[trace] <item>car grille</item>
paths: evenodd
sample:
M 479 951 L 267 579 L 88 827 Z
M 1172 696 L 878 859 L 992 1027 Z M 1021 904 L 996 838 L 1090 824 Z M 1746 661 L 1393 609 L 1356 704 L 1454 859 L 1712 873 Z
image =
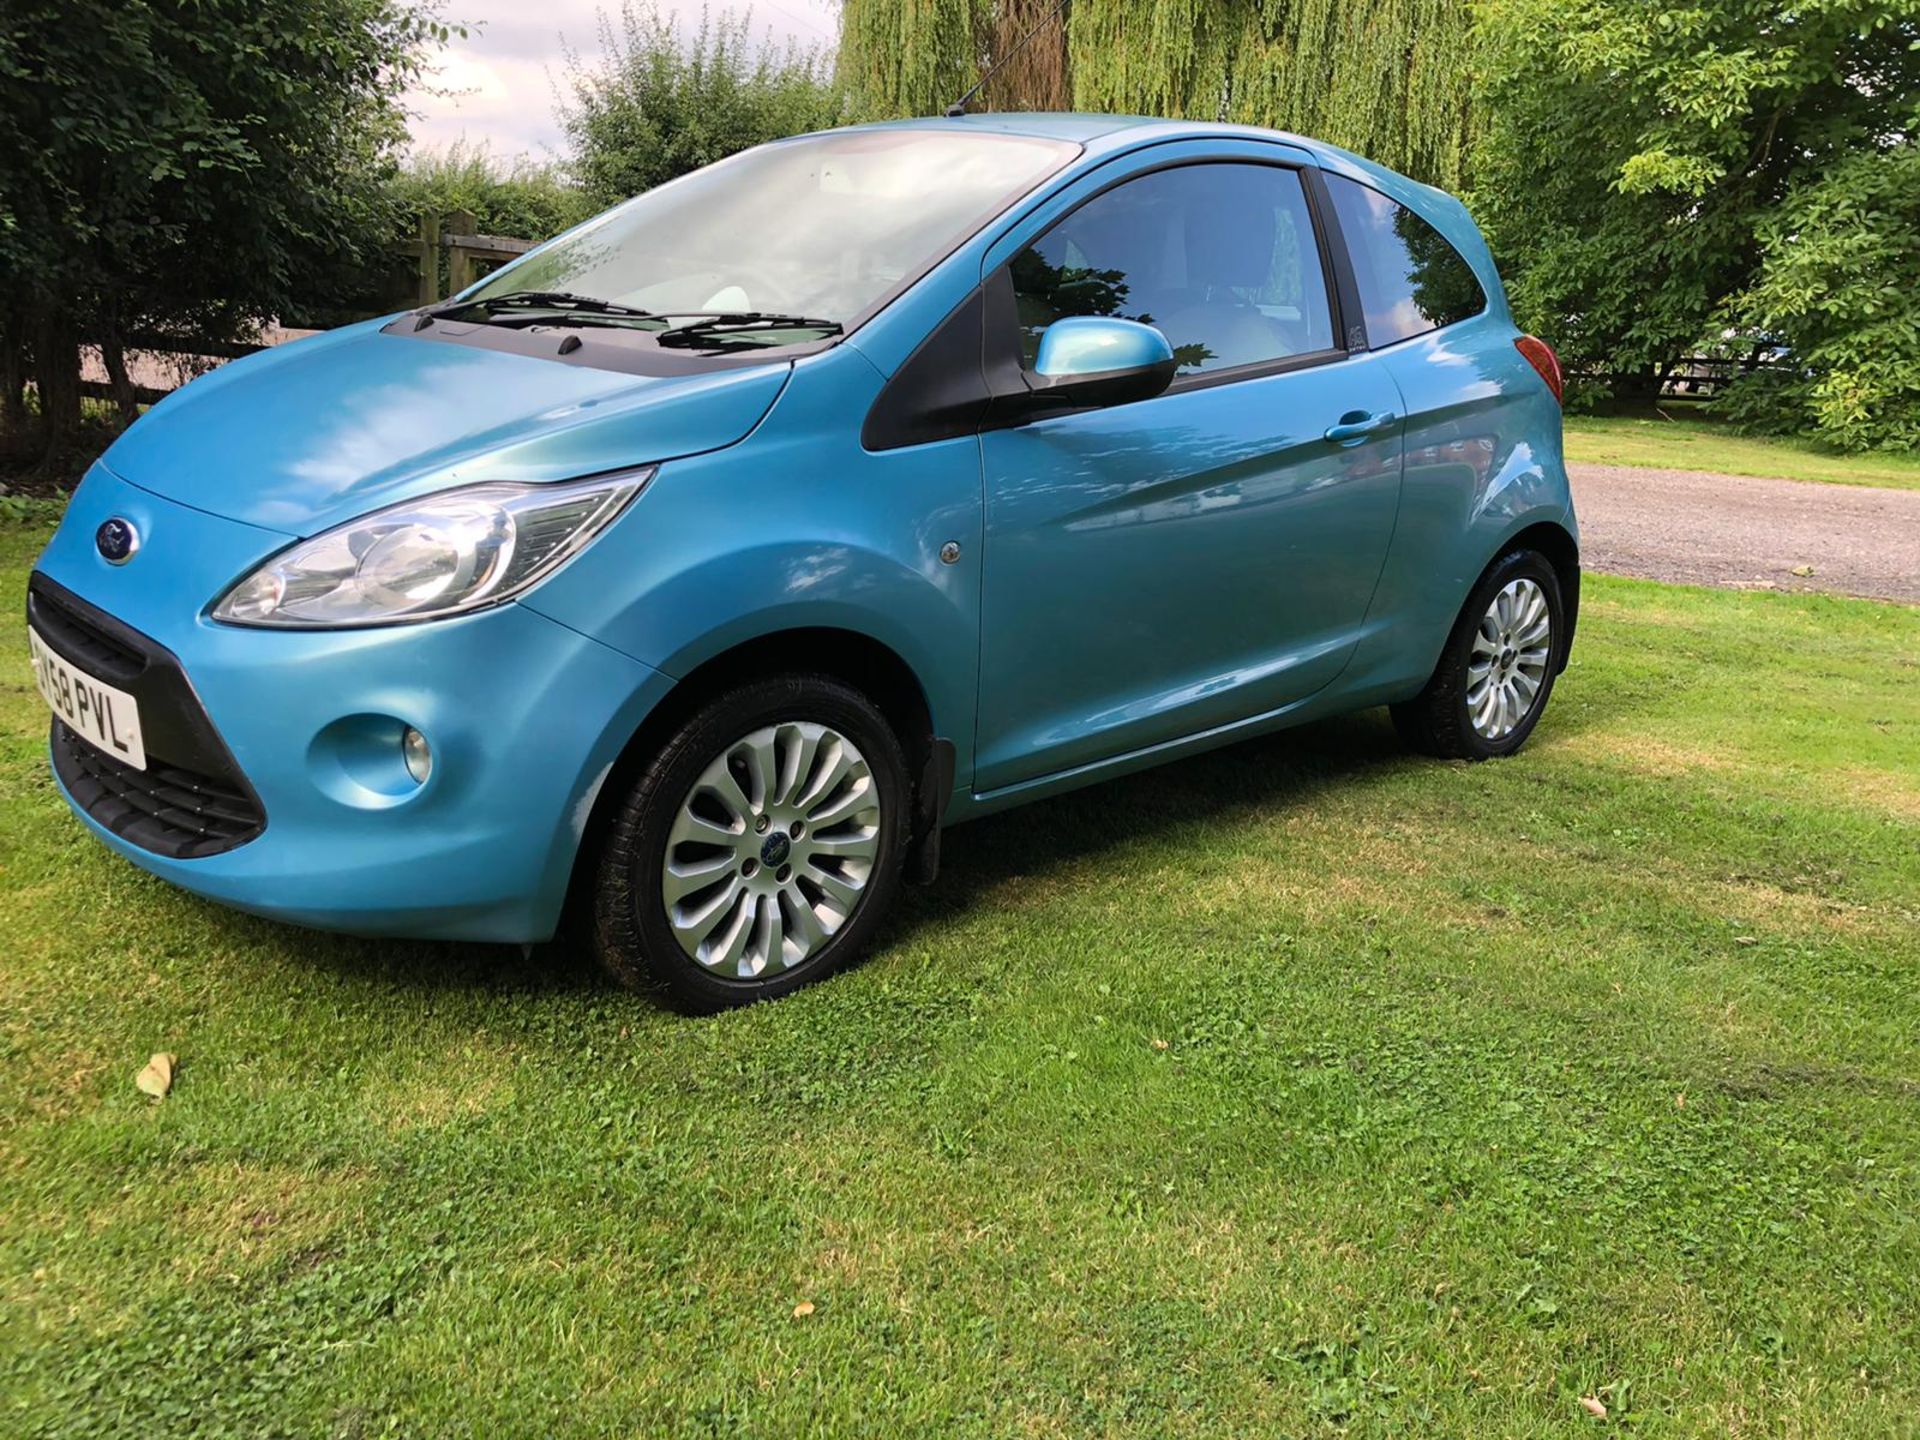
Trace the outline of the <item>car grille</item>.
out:
M 147 658 L 136 649 L 114 638 L 89 620 L 73 601 L 65 598 L 44 583 L 34 588 L 30 619 L 39 633 L 72 662 L 91 674 L 122 687 L 137 677 L 146 668 Z
M 60 719 L 53 722 L 52 751 L 56 772 L 75 802 L 98 824 L 134 845 L 176 859 L 193 859 L 224 852 L 252 840 L 264 827 L 265 817 L 252 795 L 216 778 L 151 760 L 145 771 L 128 766 L 79 739 Z
M 46 643 L 74 665 L 130 692 L 139 707 L 148 768 L 136 769 L 91 746 L 56 718 L 50 744 L 55 772 L 76 804 L 93 820 L 127 842 L 171 859 L 197 859 L 231 850 L 257 837 L 268 823 L 263 807 L 214 727 L 174 653 L 37 572 L 29 582 L 28 620 Z

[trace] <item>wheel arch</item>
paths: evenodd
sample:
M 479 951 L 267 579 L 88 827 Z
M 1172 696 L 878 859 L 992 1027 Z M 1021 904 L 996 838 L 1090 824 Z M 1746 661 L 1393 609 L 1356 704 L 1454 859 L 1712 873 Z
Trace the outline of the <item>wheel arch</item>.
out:
M 599 860 L 609 817 L 630 788 L 639 769 L 692 714 L 715 697 L 745 681 L 777 673 L 822 674 L 852 686 L 873 701 L 901 741 L 915 787 L 915 849 L 922 847 L 937 826 L 952 786 L 952 745 L 936 735 L 925 687 L 911 665 L 892 647 L 864 632 L 825 625 L 807 625 L 770 631 L 731 645 L 692 667 L 643 718 L 623 746 L 596 793 L 576 849 L 567 890 L 566 909 L 572 913 Z M 805 664 L 794 662 L 800 654 L 809 657 Z
M 1534 549 L 1544 555 L 1553 567 L 1559 584 L 1565 619 L 1562 642 L 1555 663 L 1555 674 L 1563 672 L 1568 662 L 1575 633 L 1579 609 L 1581 577 L 1578 543 L 1566 527 L 1555 521 L 1538 521 L 1525 526 L 1507 538 L 1483 568 L 1482 575 L 1503 556 L 1518 548 Z

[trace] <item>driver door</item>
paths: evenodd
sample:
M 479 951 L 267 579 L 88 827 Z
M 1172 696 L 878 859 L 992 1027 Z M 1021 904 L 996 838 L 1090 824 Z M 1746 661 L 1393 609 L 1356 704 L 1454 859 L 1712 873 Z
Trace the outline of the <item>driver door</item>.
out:
M 988 348 L 1013 347 L 1030 370 L 1045 326 L 1067 315 L 1113 315 L 1158 326 L 1183 364 L 1169 391 L 1150 400 L 1041 418 L 981 436 L 987 507 L 976 789 L 987 793 L 1288 709 L 1339 675 L 1359 639 L 1395 521 L 1402 459 L 1399 391 L 1376 357 L 1344 349 L 1332 270 L 1316 219 L 1320 193 L 1307 166 L 1267 158 L 1299 153 L 1247 143 L 1231 152 L 1153 168 L 1064 200 L 987 281 L 1004 299 L 988 309 L 1015 333 L 988 336 Z

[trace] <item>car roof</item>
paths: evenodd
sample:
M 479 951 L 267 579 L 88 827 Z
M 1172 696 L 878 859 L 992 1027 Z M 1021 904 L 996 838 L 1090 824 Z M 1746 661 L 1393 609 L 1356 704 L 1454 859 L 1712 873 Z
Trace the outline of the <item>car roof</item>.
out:
M 1289 144 L 1311 153 L 1325 168 L 1380 185 L 1391 193 L 1404 188 L 1431 198 L 1444 198 L 1444 194 L 1365 158 L 1323 141 L 1285 131 L 1237 123 L 1073 112 L 989 112 L 883 121 L 850 129 L 960 129 L 1079 143 L 1091 158 L 1145 144 L 1188 138 L 1250 138 Z
M 960 116 L 929 116 L 877 122 L 855 128 L 902 129 L 967 129 L 1086 143 L 1117 132 L 1147 126 L 1171 126 L 1175 123 L 1149 117 L 1065 112 L 970 112 Z
M 1085 144 L 1131 132 L 1146 131 L 1157 132 L 1155 138 L 1174 138 L 1185 135 L 1206 136 L 1254 133 L 1302 144 L 1313 143 L 1291 134 L 1241 125 L 1140 116 L 1073 112 L 971 112 L 957 116 L 931 116 L 876 122 L 855 129 L 966 129 L 1071 141 Z M 1144 138 L 1128 133 L 1128 140 Z

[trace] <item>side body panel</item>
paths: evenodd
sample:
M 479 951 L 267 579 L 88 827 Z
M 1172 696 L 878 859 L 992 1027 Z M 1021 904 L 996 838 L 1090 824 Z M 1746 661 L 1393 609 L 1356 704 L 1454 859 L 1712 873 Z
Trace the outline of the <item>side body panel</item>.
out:
M 1053 419 L 983 437 L 989 505 L 982 655 L 978 789 L 988 790 L 1291 704 L 1330 683 L 1346 665 L 1360 633 L 1393 527 L 1400 486 L 1400 442 L 1392 429 L 1349 448 L 1332 445 L 1322 433 L 1346 412 L 1391 413 L 1400 403 L 1392 382 L 1373 357 L 1360 356 L 1320 367 L 1166 395 L 1148 402 Z
M 957 745 L 952 821 L 1321 715 L 1409 697 L 1425 680 L 1467 589 L 1507 536 L 1542 517 L 1571 524 L 1552 399 L 1513 348 L 1503 292 L 1465 212 L 1434 209 L 1442 195 L 1333 153 L 1332 165 L 1418 206 L 1473 262 L 1491 297 L 1486 316 L 1406 344 L 1320 367 L 1007 430 L 869 453 L 859 445 L 858 425 L 889 376 L 979 282 L 1067 209 L 1126 172 L 1184 159 L 1247 153 L 1311 164 L 1319 151 L 1243 133 L 1207 141 L 1157 128 L 1090 156 L 968 243 L 838 349 L 799 361 L 777 406 L 740 446 L 673 462 L 607 536 L 526 603 L 675 678 L 742 641 L 794 629 L 844 629 L 874 638 L 901 656 L 919 678 L 938 732 Z M 1358 407 L 1417 415 L 1421 492 L 1400 497 L 1399 434 L 1344 451 L 1319 438 L 1327 423 Z M 1262 607 L 1288 595 L 1313 609 L 1304 581 L 1316 568 L 1341 614 L 1261 653 L 1250 645 Z M 1095 667 L 1110 675 L 1150 645 L 1162 684 L 1132 662 L 1138 686 L 1104 704 L 1085 684 L 1083 642 L 1108 649 Z M 1167 407 L 1194 403 L 1197 425 L 1228 441 L 1207 457 L 1185 432 L 1170 466 Z M 1007 527 L 987 538 L 982 451 L 1008 475 L 991 500 Z M 982 610 L 1012 646 L 982 679 Z M 1353 544 L 1357 525 L 1372 556 L 1342 574 L 1331 549 Z M 976 754 L 976 703 L 1008 705 L 1003 732 L 984 715 Z M 1003 558 L 1031 589 L 995 592 Z M 1277 397 L 1263 412 L 1240 404 L 1261 385 Z M 1220 545 L 1184 543 L 1214 517 Z M 1056 563 L 1059 540 L 1086 550 L 1075 564 Z M 1294 563 L 1259 572 L 1262 549 Z M 949 539 L 962 546 L 957 565 L 937 559 Z M 1216 640 L 1215 664 L 1185 663 Z

